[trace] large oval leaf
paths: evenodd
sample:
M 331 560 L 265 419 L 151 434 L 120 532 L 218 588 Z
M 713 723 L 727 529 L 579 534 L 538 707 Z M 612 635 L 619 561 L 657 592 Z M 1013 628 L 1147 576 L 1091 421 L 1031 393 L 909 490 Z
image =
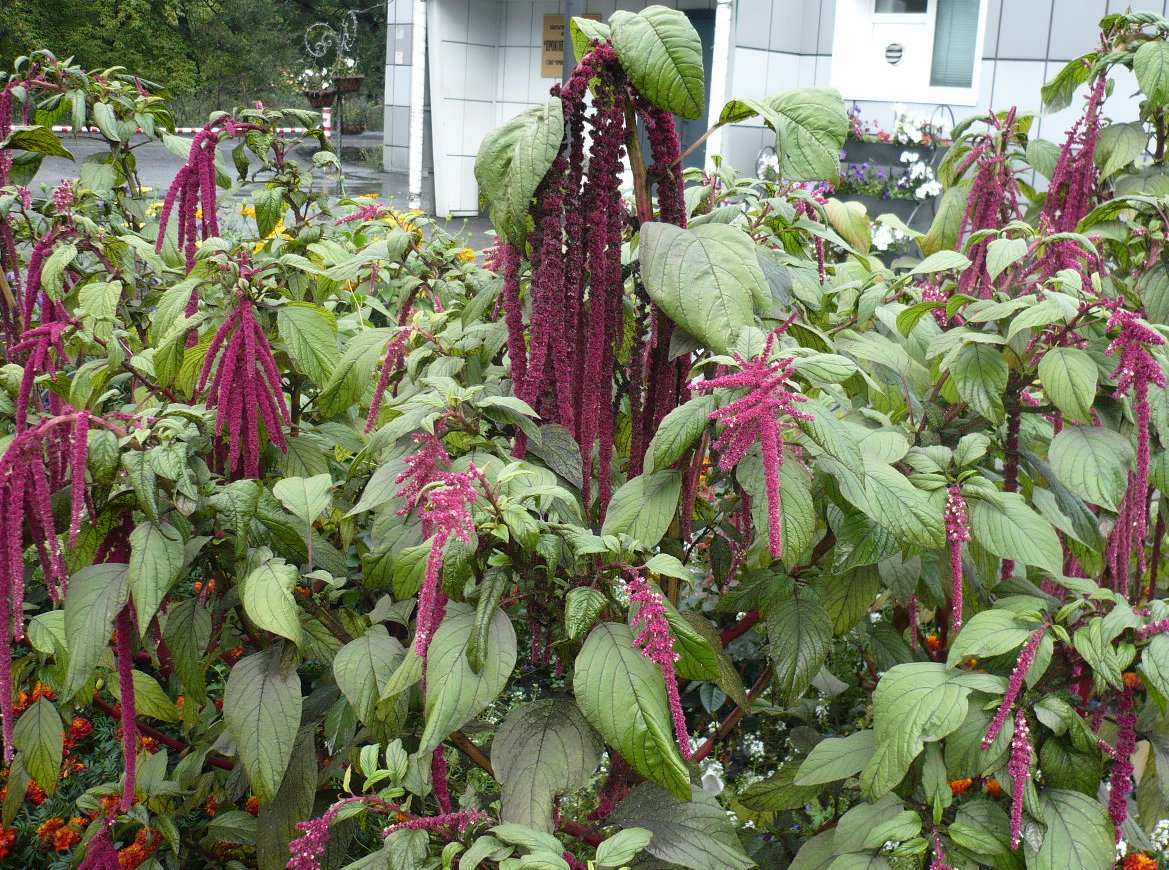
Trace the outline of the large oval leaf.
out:
M 1098 376 L 1097 366 L 1093 359 L 1084 350 L 1068 347 L 1056 347 L 1045 353 L 1038 366 L 1038 374 L 1046 394 L 1052 401 L 1072 422 L 1090 422 L 1090 411 L 1096 395 Z
M 566 699 L 543 699 L 513 708 L 498 731 L 491 747 L 491 760 L 495 775 L 502 785 L 501 816 L 503 821 L 522 824 L 552 834 L 555 797 L 585 786 L 600 762 L 603 744 L 574 703 Z
M 283 643 L 277 643 L 236 663 L 228 677 L 224 695 L 223 713 L 227 729 L 235 740 L 237 754 L 254 792 L 261 804 L 269 803 L 275 798 L 291 756 L 301 717 L 301 682 L 296 670 L 295 649 Z
M 496 610 L 490 624 L 482 669 L 476 674 L 467 659 L 466 650 L 471 641 L 475 619 L 475 609 L 464 603 L 448 604 L 445 618 L 435 633 L 429 649 L 426 664 L 427 687 L 425 705 L 426 724 L 418 753 L 433 751 L 453 731 L 459 728 L 492 703 L 506 684 L 518 657 L 515 632 L 510 620 L 502 610 Z
M 664 861 L 693 870 L 745 870 L 757 865 L 745 854 L 726 812 L 713 796 L 699 790 L 682 800 L 650 783 L 642 783 L 633 789 L 616 810 L 610 821 L 625 827 L 639 827 L 651 831 L 653 836 L 648 847 L 649 853 Z
M 102 653 L 107 648 L 115 617 L 128 600 L 128 565 L 116 563 L 104 563 L 83 568 L 71 577 L 66 595 L 64 610 L 64 624 L 69 656 L 65 683 L 60 694 L 63 699 L 69 699 L 83 687 L 93 673 Z
M 806 596 L 785 601 L 770 609 L 767 620 L 769 648 L 781 697 L 786 702 L 794 701 L 807 689 L 825 661 L 833 638 L 832 623 L 820 602 Z
M 840 93 L 832 88 L 801 88 L 786 91 L 762 100 L 743 99 L 730 101 L 720 113 L 720 123 L 734 123 L 759 115 L 776 133 L 776 147 L 780 177 L 793 181 L 836 180 L 840 173 L 840 154 L 848 129 L 849 122 Z
M 675 471 L 664 471 L 640 475 L 627 481 L 613 496 L 607 510 L 602 530 L 604 535 L 626 534 L 638 540 L 644 549 L 650 549 L 656 546 L 668 529 L 677 509 L 682 480 L 682 473 Z
M 256 567 L 245 577 L 240 595 L 246 614 L 261 628 L 287 638 L 299 646 L 302 642 L 302 631 L 297 608 L 292 591 L 300 575 L 298 569 L 279 558 L 271 558 Z
M 1106 870 L 1113 865 L 1114 854 L 1112 829 L 1105 809 L 1097 800 L 1075 791 L 1046 789 L 1040 797 L 1046 830 L 1041 847 L 1035 853 L 1027 841 L 1025 854 L 1028 870 L 1066 870 L 1073 867 L 1079 870 Z
M 871 801 L 885 795 L 900 782 L 927 740 L 940 740 L 959 727 L 967 716 L 969 689 L 955 682 L 941 663 L 915 662 L 895 666 L 887 672 L 878 684 L 873 696 L 873 717 L 876 751 L 861 774 L 862 793 Z
M 376 706 L 390 677 L 405 656 L 405 649 L 397 639 L 390 636 L 384 626 L 374 625 L 368 630 L 367 634 L 348 643 L 339 650 L 333 660 L 333 671 L 335 680 L 359 719 L 368 726 L 376 721 Z
M 136 527 L 130 534 L 131 551 L 128 572 L 129 587 L 133 598 L 140 633 L 144 636 L 163 598 L 176 580 L 184 562 L 184 546 L 181 534 L 174 527 L 148 521 Z
M 574 688 L 577 703 L 591 725 L 628 760 L 635 770 L 662 786 L 681 799 L 689 799 L 691 788 L 688 772 L 677 745 L 667 700 L 665 682 L 659 667 L 645 658 L 633 647 L 634 633 L 630 627 L 620 623 L 604 622 L 593 628 L 576 660 Z
M 754 322 L 754 300 L 766 298 L 770 291 L 764 274 L 758 263 L 751 240 L 739 229 L 724 225 L 709 224 L 688 230 L 668 224 L 653 222 L 642 225 L 640 243 L 641 274 L 650 297 L 671 319 L 706 346 L 720 353 L 727 353 L 737 330 Z
M 525 250 L 528 232 L 528 209 L 535 191 L 555 160 L 564 136 L 563 106 L 559 97 L 554 97 L 545 103 L 520 114 L 484 138 L 480 146 L 474 169 L 476 180 L 482 194 L 490 203 L 492 220 L 499 235 L 520 250 Z
M 1094 426 L 1072 426 L 1064 429 L 1052 440 L 1049 451 L 1051 467 L 1056 476 L 1074 493 L 1089 502 L 1115 511 L 1127 488 L 1128 474 L 1135 466 L 1135 451 L 1130 441 L 1114 431 Z
M 701 40 L 684 12 L 654 4 L 637 13 L 619 12 L 610 18 L 611 38 L 622 67 L 637 90 L 657 107 L 689 119 L 701 118 L 705 112 L 705 95 Z
M 970 511 L 971 529 L 974 540 L 993 555 L 1035 566 L 1053 575 L 1062 573 L 1063 555 L 1061 545 L 1051 525 L 1028 506 L 1022 497 L 1016 493 L 999 493 L 994 503 L 980 499 L 972 502 Z

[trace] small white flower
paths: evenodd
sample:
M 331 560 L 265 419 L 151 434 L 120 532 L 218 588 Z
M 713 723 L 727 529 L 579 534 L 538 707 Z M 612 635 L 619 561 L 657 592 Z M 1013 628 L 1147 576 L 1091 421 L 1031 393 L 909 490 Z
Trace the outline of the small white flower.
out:
M 882 618 L 882 614 L 879 612 L 871 612 L 869 616 L 870 623 L 875 625 L 881 622 Z M 882 227 L 882 229 L 887 229 L 889 228 Z
M 719 795 L 726 786 L 719 772 L 712 768 L 702 775 L 701 782 L 702 789 L 706 792 L 715 795 Z
M 903 151 L 899 158 L 902 163 L 915 163 L 919 160 L 919 156 L 916 152 L 910 151 Z

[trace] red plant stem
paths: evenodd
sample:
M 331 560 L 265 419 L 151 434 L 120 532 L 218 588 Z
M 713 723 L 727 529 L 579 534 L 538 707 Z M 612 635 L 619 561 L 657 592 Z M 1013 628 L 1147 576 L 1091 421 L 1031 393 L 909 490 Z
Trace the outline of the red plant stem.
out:
M 1166 531 L 1163 517 L 1159 514 L 1155 526 L 1151 558 L 1150 573 L 1147 598 L 1151 601 L 1156 594 L 1163 539 Z
M 729 629 L 725 630 L 721 633 L 721 639 L 724 647 L 728 645 L 733 641 L 744 634 L 757 624 L 760 618 L 760 611 L 756 608 L 748 613 L 737 625 Z
M 1015 401 L 1008 412 L 1006 437 L 1004 447 L 1003 492 L 1018 492 L 1018 470 L 1020 445 L 1021 407 Z M 1002 564 L 1001 580 L 1006 580 L 1014 573 L 1014 560 L 1004 560 Z
M 641 145 L 635 109 L 632 100 L 626 102 L 626 110 L 627 150 L 633 179 L 636 210 L 639 223 L 643 224 L 653 221 L 653 209 L 649 189 L 646 167 Z
M 579 822 L 568 820 L 562 820 L 559 826 L 559 830 L 571 836 L 581 840 L 595 847 L 600 845 L 606 839 L 606 836 L 598 832 L 591 830 Z
M 717 742 L 726 738 L 738 725 L 747 712 L 743 708 L 736 706 L 713 735 L 706 740 L 694 753 L 692 761 L 699 762 L 708 756 Z M 748 693 L 748 699 L 753 701 L 766 689 L 770 682 L 773 672 L 772 666 L 769 664 L 759 676 Z
M 116 619 L 117 639 L 115 644 L 120 696 L 120 705 L 125 774 L 121 810 L 126 813 L 134 803 L 135 798 L 137 763 L 137 740 L 138 734 L 133 679 L 132 635 L 134 631 L 134 623 L 131 613 L 131 607 L 128 602 L 119 613 Z
M 187 752 L 191 746 L 159 730 L 138 721 L 137 728 L 139 732 L 154 739 L 159 743 L 179 752 Z M 93 701 L 95 707 L 113 719 L 121 719 L 120 707 L 108 703 L 100 698 L 95 697 Z M 234 762 L 223 757 L 209 755 L 206 759 L 206 763 L 223 770 L 229 771 L 234 769 Z

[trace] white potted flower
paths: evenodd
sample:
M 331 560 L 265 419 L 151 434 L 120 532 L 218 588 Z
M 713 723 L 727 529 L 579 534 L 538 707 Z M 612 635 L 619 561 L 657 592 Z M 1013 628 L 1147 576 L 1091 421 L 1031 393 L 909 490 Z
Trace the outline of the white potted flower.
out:
M 337 92 L 331 69 L 310 67 L 302 71 L 297 78 L 298 83 L 303 94 L 314 109 L 322 109 L 332 104 L 334 98 Z
M 339 56 L 335 67 L 336 89 L 339 94 L 350 94 L 358 91 L 364 79 L 364 75 L 358 71 L 357 62 L 355 58 L 348 56 Z

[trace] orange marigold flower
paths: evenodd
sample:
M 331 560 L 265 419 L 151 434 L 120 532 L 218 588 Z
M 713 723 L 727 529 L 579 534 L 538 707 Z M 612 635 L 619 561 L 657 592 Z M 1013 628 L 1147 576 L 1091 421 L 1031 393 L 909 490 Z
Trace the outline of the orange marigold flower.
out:
M 935 633 L 931 633 L 925 637 L 924 642 L 925 647 L 931 652 L 937 652 L 941 646 L 941 641 L 939 636 Z
M 197 593 L 201 592 L 203 588 L 203 584 L 202 581 L 195 581 L 194 586 L 194 591 Z
M 61 818 L 50 818 L 40 825 L 37 829 L 38 838 L 43 844 L 48 845 L 57 831 L 65 826 L 65 820 Z
M 78 716 L 72 719 L 69 735 L 72 740 L 79 741 L 89 736 L 93 730 L 93 725 L 87 718 Z
M 0 827 L 0 861 L 8 856 L 18 837 L 18 831 L 14 828 Z
M 157 739 L 150 736 L 140 736 L 138 742 L 140 749 L 153 754 L 153 753 L 157 751 Z
M 255 816 L 258 815 L 259 806 L 258 797 L 254 796 L 249 797 L 245 805 L 245 811 Z
M 62 778 L 67 778 L 72 774 L 84 772 L 87 768 L 87 765 L 79 759 L 73 757 L 69 757 L 64 760 L 62 772 Z
M 1126 687 L 1135 690 L 1143 690 L 1144 686 L 1143 682 L 1139 674 L 1133 671 L 1123 673 L 1124 683 Z
M 39 785 L 34 781 L 30 781 L 25 796 L 27 800 L 37 806 L 42 805 L 46 799 L 46 795 Z
M 991 777 L 985 781 L 985 789 L 988 794 L 997 797 L 1003 795 L 1003 788 L 996 778 Z
M 218 811 L 218 803 L 215 797 L 211 796 L 205 803 L 204 808 L 205 813 L 210 817 L 214 817 Z
M 960 795 L 964 793 L 969 789 L 973 782 L 973 779 L 969 778 L 962 778 L 964 779 L 953 780 L 948 783 L 954 795 Z
M 1135 853 L 1129 855 L 1125 858 L 1122 866 L 1124 870 L 1158 870 L 1158 864 L 1156 860 L 1148 855 L 1143 853 Z
M 53 847 L 56 852 L 62 853 L 67 852 L 76 844 L 81 840 L 81 834 L 69 827 L 63 827 L 56 832 L 53 837 Z

